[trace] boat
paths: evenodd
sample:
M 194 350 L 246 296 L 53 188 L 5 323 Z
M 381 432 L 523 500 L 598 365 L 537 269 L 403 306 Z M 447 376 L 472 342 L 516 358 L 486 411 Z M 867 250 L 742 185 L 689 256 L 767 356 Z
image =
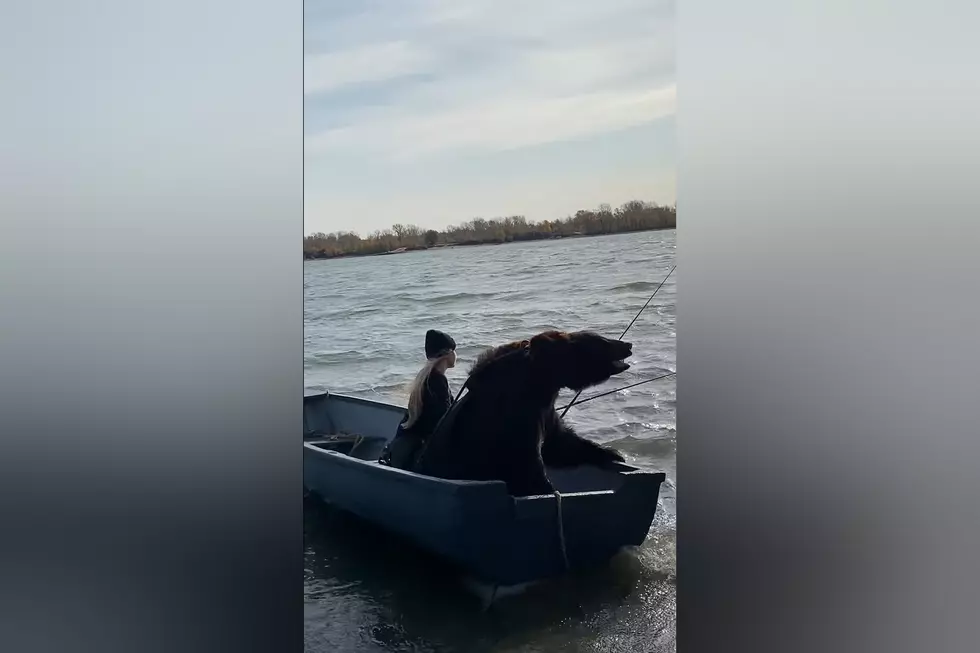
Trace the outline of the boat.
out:
M 558 495 L 512 497 L 502 481 L 449 480 L 416 474 L 376 462 L 406 413 L 405 408 L 372 400 L 326 392 L 304 397 L 304 444 L 303 461 L 304 493 L 350 513 L 386 531 L 405 538 L 462 570 L 468 579 L 495 587 L 521 586 L 561 575 L 570 570 L 597 567 L 607 562 L 623 548 L 640 545 L 647 536 L 657 508 L 660 489 L 666 475 L 618 463 L 606 468 L 587 466 L 547 470 Z

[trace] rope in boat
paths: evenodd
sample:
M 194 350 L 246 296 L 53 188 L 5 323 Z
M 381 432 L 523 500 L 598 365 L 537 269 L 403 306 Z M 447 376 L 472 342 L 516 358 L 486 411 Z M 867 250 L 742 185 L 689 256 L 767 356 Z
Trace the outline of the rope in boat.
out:
M 554 494 L 556 500 L 557 512 L 557 523 L 559 539 L 560 549 L 565 568 L 566 570 L 570 569 L 567 553 L 565 535 L 563 523 L 562 498 L 561 492 L 555 489 Z
M 483 612 L 488 611 L 492 605 L 495 599 L 499 586 L 499 584 L 494 584 L 490 595 L 483 607 Z
M 557 513 L 557 528 L 559 541 L 559 545 L 563 563 L 566 571 L 571 569 L 567 553 L 566 539 L 563 522 L 562 495 L 556 488 L 553 493 L 556 501 Z M 485 612 L 490 609 L 496 597 L 500 585 L 496 583 L 493 586 L 492 591 L 488 599 L 483 606 L 483 611 Z
M 622 339 L 633 325 L 641 314 L 647 307 L 660 289 L 671 275 L 676 268 L 676 265 L 674 265 L 652 294 L 634 317 L 633 319 L 619 337 L 618 340 L 622 340 Z M 564 410 L 560 415 L 560 417 L 564 417 L 570 407 L 575 404 L 582 391 L 580 389 L 572 399 L 572 400 L 564 409 Z
M 559 490 L 555 489 L 554 494 L 556 502 L 556 516 L 559 544 L 563 562 L 566 570 L 570 569 L 563 521 L 562 496 Z M 581 394 L 581 390 L 577 392 L 570 403 L 563 407 L 563 411 L 559 417 L 563 417 L 572 406 L 577 405 L 630 388 L 672 376 L 677 372 L 670 372 L 666 374 L 595 395 L 580 401 L 576 401 Z M 622 339 L 647 307 L 677 267 L 674 265 L 645 303 L 620 335 L 618 341 Z M 467 387 L 470 378 L 466 378 L 453 400 L 454 405 Z M 498 585 L 494 585 L 492 593 L 485 609 L 489 608 L 496 596 Z M 525 342 L 523 348 L 510 353 L 519 353 L 524 351 L 527 346 Z M 437 429 L 446 415 L 442 416 L 435 428 Z M 424 453 L 426 448 L 424 445 L 419 457 Z
M 348 454 L 352 456 L 355 449 L 364 441 L 365 437 L 364 435 L 358 435 L 355 440 Z
M 580 401 L 576 401 L 581 394 L 581 390 L 577 392 L 570 403 L 564 406 L 560 418 L 564 416 L 573 405 L 577 405 L 633 387 L 665 378 L 676 374 L 676 372 L 670 372 L 663 375 L 618 388 L 614 390 L 597 394 Z M 563 521 L 562 496 L 559 490 L 555 489 L 554 493 L 557 511 L 557 525 L 561 555 L 566 570 L 570 569 L 567 551 Z M 618 340 L 623 338 L 676 268 L 674 265 L 646 302 L 620 336 Z

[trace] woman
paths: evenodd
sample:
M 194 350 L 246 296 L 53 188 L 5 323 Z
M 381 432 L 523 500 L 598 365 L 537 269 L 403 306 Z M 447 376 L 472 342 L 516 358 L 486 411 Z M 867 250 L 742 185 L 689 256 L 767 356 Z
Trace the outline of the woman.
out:
M 399 426 L 396 434 L 383 453 L 379 462 L 403 469 L 411 469 L 417 456 L 426 440 L 452 405 L 453 400 L 445 374 L 446 370 L 456 365 L 456 343 L 448 334 L 435 330 L 428 330 L 425 337 L 425 352 L 427 360 L 410 387 L 407 416 Z

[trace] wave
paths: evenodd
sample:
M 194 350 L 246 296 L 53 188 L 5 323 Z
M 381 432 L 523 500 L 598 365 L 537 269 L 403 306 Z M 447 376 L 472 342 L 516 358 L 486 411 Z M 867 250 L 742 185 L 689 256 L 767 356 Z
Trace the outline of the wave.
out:
M 590 329 L 613 338 L 618 337 L 666 274 L 674 255 L 672 236 L 660 244 L 662 236 L 623 238 L 564 240 L 548 244 L 515 245 L 516 249 L 464 248 L 442 252 L 439 258 L 390 257 L 337 260 L 322 266 L 307 267 L 304 278 L 305 380 L 307 387 L 327 389 L 404 405 L 406 388 L 424 359 L 422 344 L 426 328 L 440 328 L 457 340 L 459 361 L 448 377 L 455 394 L 474 360 L 483 350 L 554 328 L 569 330 Z M 671 377 L 610 395 L 572 410 L 569 419 L 583 436 L 624 447 L 623 453 L 640 467 L 673 469 L 673 443 L 676 409 L 676 381 Z M 633 369 L 583 393 L 586 397 L 659 375 L 675 367 L 676 272 L 639 318 L 626 337 L 634 344 Z M 563 392 L 560 405 L 571 399 L 572 392 Z M 634 268 L 647 273 L 623 272 Z
M 403 407 L 407 406 L 407 388 L 403 392 L 400 388 L 369 387 L 345 387 L 320 383 L 305 385 L 305 396 L 324 392 L 377 401 Z
M 343 350 L 345 351 L 323 352 L 308 352 L 303 363 L 311 367 L 330 366 L 344 366 L 348 365 L 368 362 L 378 360 L 385 358 L 377 353 L 366 353 L 362 351 L 352 350 Z
M 411 384 L 412 379 L 408 379 L 403 381 L 383 383 L 353 385 L 348 390 L 336 390 L 341 393 L 347 392 L 361 395 L 368 394 L 379 395 L 388 398 L 396 403 L 398 399 L 407 400 L 408 390 Z
M 676 453 L 676 432 L 672 427 L 664 426 L 658 429 L 664 434 L 656 437 L 638 438 L 630 435 L 614 440 L 606 441 L 607 445 L 623 452 L 638 456 L 658 458 L 672 458 Z
M 497 297 L 506 293 L 494 292 L 456 292 L 448 294 L 416 296 L 418 295 L 402 295 L 393 299 L 408 303 L 415 303 L 433 305 L 438 305 L 468 300 L 483 300 Z
M 329 320 L 348 319 L 352 317 L 365 316 L 378 313 L 383 309 L 379 306 L 364 306 L 352 308 L 333 308 L 318 311 L 310 310 L 304 311 L 304 318 L 309 323 L 316 323 L 322 321 Z
M 644 291 L 648 290 L 652 291 L 656 289 L 660 282 L 637 281 L 614 286 L 610 289 L 613 292 L 625 292 Z

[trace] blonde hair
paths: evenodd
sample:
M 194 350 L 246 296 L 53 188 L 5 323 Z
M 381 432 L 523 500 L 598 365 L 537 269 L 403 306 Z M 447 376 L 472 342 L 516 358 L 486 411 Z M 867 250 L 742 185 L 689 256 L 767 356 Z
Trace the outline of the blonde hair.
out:
M 422 412 L 424 391 L 429 378 L 432 372 L 438 364 L 444 361 L 449 352 L 447 352 L 438 357 L 428 359 L 416 376 L 410 387 L 408 405 L 408 416 L 406 420 L 403 424 L 403 428 L 410 428 L 419 418 Z

